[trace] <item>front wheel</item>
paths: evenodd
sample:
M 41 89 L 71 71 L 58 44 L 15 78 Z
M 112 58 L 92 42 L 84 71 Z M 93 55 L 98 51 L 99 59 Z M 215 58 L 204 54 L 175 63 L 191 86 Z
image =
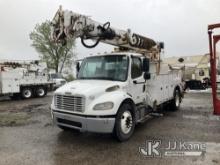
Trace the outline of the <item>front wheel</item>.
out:
M 170 104 L 171 106 L 170 107 L 172 111 L 176 111 L 179 110 L 180 105 L 181 101 L 181 95 L 179 90 L 177 89 L 175 89 L 174 93 L 174 97 Z
M 128 104 L 123 104 L 119 109 L 118 113 L 116 117 L 116 120 L 114 133 L 117 139 L 121 142 L 128 140 L 132 135 L 134 131 L 135 127 L 135 118 L 132 112 L 132 107 Z

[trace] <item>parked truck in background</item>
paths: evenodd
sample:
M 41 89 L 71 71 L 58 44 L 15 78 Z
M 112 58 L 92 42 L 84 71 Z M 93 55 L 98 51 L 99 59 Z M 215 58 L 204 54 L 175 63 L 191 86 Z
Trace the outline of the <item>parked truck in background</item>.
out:
M 172 57 L 164 58 L 163 61 L 171 66 L 171 67 L 182 68 L 183 72 L 183 78 L 185 82 L 185 89 L 196 90 L 204 90 L 210 87 L 211 84 L 210 79 L 210 63 L 209 65 L 210 57 L 209 59 L 210 55 L 209 54 L 206 54 L 202 55 L 185 56 L 179 57 Z
M 54 89 L 56 89 L 67 83 L 67 82 L 63 77 L 61 74 L 57 73 L 51 73 L 50 72 L 49 77 L 52 82 L 54 82 Z
M 49 80 L 46 64 L 38 61 L 0 61 L 0 96 L 8 95 L 12 98 L 16 98 L 21 97 L 24 99 L 27 99 L 33 97 L 44 97 L 47 93 L 47 91 L 53 88 L 53 82 Z
M 53 120 L 56 125 L 64 130 L 67 128 L 77 129 L 81 131 L 85 131 L 103 133 L 113 133 L 119 141 L 123 141 L 127 140 L 132 136 L 136 124 L 144 122 L 149 116 L 159 114 L 158 108 L 165 104 L 169 106 L 171 110 L 178 110 L 183 96 L 182 75 L 182 71 L 177 69 L 171 69 L 160 60 L 160 53 L 163 48 L 163 44 L 154 41 L 148 38 L 130 32 L 111 28 L 109 22 L 102 24 L 92 20 L 88 17 L 68 11 L 63 11 L 60 8 L 53 19 L 54 31 L 54 41 L 64 43 L 67 37 L 71 37 L 75 38 L 80 37 L 83 45 L 89 48 L 94 47 L 100 42 L 118 46 L 118 50 L 111 53 L 87 57 L 81 63 L 77 65 L 77 80 L 68 83 L 55 91 L 51 106 L 51 112 Z M 86 45 L 85 39 L 94 39 L 95 45 Z

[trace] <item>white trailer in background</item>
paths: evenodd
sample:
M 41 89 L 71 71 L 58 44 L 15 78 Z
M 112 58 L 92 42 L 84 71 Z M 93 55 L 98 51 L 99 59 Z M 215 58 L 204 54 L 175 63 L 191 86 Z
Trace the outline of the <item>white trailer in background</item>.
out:
M 38 61 L 0 61 L 0 95 L 8 95 L 12 98 L 16 98 L 21 96 L 22 98 L 27 99 L 33 97 L 42 97 L 46 95 L 48 90 L 52 88 L 53 86 L 53 82 L 49 80 L 49 78 L 47 72 L 47 68 L 45 63 L 41 63 Z
M 66 84 L 55 91 L 53 100 L 51 106 L 52 117 L 56 125 L 63 129 L 70 128 L 77 129 L 81 131 L 97 132 L 102 133 L 114 133 L 119 141 L 124 141 L 129 139 L 133 133 L 137 123 L 142 123 L 151 115 L 160 115 L 158 108 L 165 104 L 169 105 L 170 109 L 175 110 L 179 108 L 183 96 L 182 75 L 181 70 L 171 68 L 160 60 L 160 53 L 163 48 L 163 44 L 157 43 L 151 39 L 130 32 L 130 30 L 126 31 L 120 30 L 110 27 L 110 23 L 101 24 L 85 16 L 69 11 L 63 11 L 60 8 L 53 19 L 54 30 L 53 37 L 57 43 L 65 44 L 67 39 L 80 37 L 83 45 L 89 48 L 95 47 L 100 42 L 102 42 L 119 47 L 118 51 L 95 56 L 91 56 L 84 59 L 81 64 L 77 66 L 78 73 L 77 80 Z M 87 45 L 85 39 L 91 39 L 95 41 L 95 45 Z

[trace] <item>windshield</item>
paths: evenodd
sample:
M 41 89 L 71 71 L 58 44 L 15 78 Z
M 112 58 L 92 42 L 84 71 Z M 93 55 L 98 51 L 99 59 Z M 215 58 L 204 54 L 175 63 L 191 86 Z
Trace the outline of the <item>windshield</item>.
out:
M 128 63 L 128 57 L 124 55 L 105 55 L 107 56 L 103 56 L 89 57 L 84 60 L 83 61 L 78 75 L 78 79 L 100 79 L 107 80 L 120 81 L 124 81 L 127 79 Z
M 61 74 L 53 73 L 49 75 L 52 77 L 50 78 L 55 79 L 62 79 L 62 75 Z

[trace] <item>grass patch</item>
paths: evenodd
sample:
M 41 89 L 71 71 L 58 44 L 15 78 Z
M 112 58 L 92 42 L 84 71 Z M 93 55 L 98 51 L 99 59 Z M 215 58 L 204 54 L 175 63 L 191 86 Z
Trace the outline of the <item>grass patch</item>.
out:
M 30 115 L 27 115 L 29 114 L 22 112 L 18 113 L 14 113 L 2 112 L 4 113 L 0 113 L 0 126 L 12 126 L 25 125 L 28 121 L 29 117 L 30 119 Z

